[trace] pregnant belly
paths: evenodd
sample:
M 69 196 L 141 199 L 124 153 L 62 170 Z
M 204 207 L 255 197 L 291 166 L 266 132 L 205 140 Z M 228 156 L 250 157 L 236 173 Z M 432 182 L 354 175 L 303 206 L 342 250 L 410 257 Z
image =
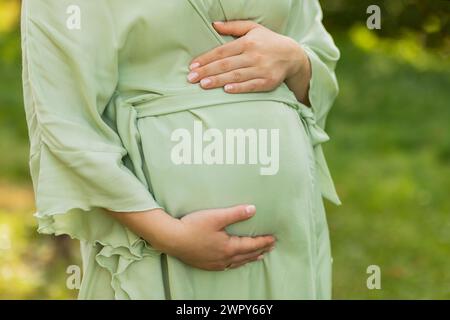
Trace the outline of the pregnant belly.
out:
M 238 204 L 254 204 L 257 208 L 257 214 L 249 220 L 229 226 L 226 230 L 232 234 L 243 235 L 274 234 L 283 237 L 296 230 L 292 226 L 305 225 L 309 217 L 309 207 L 312 194 L 312 149 L 306 133 L 296 111 L 283 103 L 268 101 L 254 101 L 222 105 L 174 113 L 162 116 L 141 118 L 138 122 L 138 127 L 141 137 L 145 171 L 155 199 L 173 216 L 180 217 L 196 210 L 232 206 Z

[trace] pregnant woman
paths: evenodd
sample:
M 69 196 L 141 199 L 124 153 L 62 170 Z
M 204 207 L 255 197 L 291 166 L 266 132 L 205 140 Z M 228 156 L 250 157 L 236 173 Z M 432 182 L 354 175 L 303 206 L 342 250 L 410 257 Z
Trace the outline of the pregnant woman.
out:
M 80 240 L 83 265 L 83 277 L 79 299 L 327 299 L 331 297 L 331 259 L 328 232 L 322 197 L 339 202 L 320 147 L 329 138 L 323 130 L 327 114 L 337 93 L 334 68 L 340 54 L 321 22 L 321 10 L 317 0 L 172 0 L 168 1 L 78 0 L 24 0 L 22 15 L 23 75 L 25 103 L 31 144 L 30 165 L 35 192 L 39 233 L 64 234 Z

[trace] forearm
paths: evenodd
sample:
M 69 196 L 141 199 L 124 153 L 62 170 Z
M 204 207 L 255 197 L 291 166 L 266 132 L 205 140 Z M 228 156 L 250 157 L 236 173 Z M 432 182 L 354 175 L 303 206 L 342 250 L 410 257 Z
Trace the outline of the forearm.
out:
M 161 209 L 155 209 L 151 210 L 138 212 L 120 212 L 106 211 L 109 214 L 133 232 L 144 239 L 156 249 L 165 253 L 173 252 L 176 241 L 175 237 L 180 233 L 176 232 L 180 225 L 180 220 L 172 217 L 163 210 Z
M 303 49 L 299 45 L 297 50 L 296 48 L 293 53 L 293 72 L 286 78 L 285 82 L 289 88 L 295 95 L 298 101 L 302 103 L 307 106 L 310 106 L 309 95 L 309 85 L 311 78 L 312 74 L 311 65 L 309 59 Z
M 149 243 L 153 248 L 176 258 L 194 267 L 207 270 L 221 270 L 238 267 L 247 263 L 261 259 L 263 254 L 273 249 L 275 238 L 269 235 L 250 237 L 241 237 L 228 235 L 225 230 L 226 226 L 251 218 L 255 213 L 255 206 L 239 205 L 234 207 L 200 210 L 188 214 L 179 219 L 174 218 L 161 209 L 156 209 L 138 212 L 118 212 L 106 211 L 126 227 Z

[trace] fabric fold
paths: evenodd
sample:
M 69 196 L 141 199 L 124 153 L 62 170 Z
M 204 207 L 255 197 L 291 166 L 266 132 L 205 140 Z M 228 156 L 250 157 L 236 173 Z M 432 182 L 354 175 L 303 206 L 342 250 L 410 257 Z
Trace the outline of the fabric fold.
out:
M 323 143 L 328 141 L 329 137 L 327 134 L 317 122 L 314 114 L 311 108 L 299 104 L 298 112 L 306 127 L 313 147 L 318 171 L 317 178 L 322 195 L 336 205 L 342 205 L 338 195 L 325 158 L 322 147 Z
M 43 234 L 66 235 L 74 239 L 86 242 L 94 246 L 98 244 L 102 247 L 99 252 L 95 257 L 96 263 L 110 273 L 111 281 L 111 286 L 114 290 L 116 299 L 128 299 L 133 298 L 133 292 L 140 292 L 137 290 L 128 290 L 124 283 L 131 276 L 130 269 L 131 265 L 143 260 L 146 257 L 152 256 L 157 257 L 162 253 L 153 248 L 144 240 L 125 228 L 119 223 L 109 216 L 100 208 L 67 208 L 63 214 L 43 215 L 38 213 L 34 214 L 38 221 L 38 232 Z
M 104 112 L 117 85 L 118 69 L 114 36 L 105 32 L 116 28 L 107 14 L 96 14 L 109 12 L 111 6 L 106 2 L 83 2 L 86 11 L 94 14 L 96 19 L 86 19 L 86 24 L 95 20 L 96 28 L 91 28 L 86 38 L 84 32 L 76 32 L 66 27 L 65 22 L 56 12 L 66 12 L 67 4 L 63 1 L 27 1 L 22 2 L 21 34 L 22 38 L 24 100 L 30 139 L 30 169 L 36 200 L 38 231 L 45 234 L 66 234 L 73 238 L 104 246 L 105 251 L 97 257 L 110 271 L 114 282 L 118 275 L 114 270 L 120 270 L 120 274 L 126 273 L 128 268 L 115 268 L 116 262 L 114 257 L 120 257 L 122 266 L 128 266 L 147 255 L 156 253 L 146 243 L 104 212 L 103 208 L 118 212 L 133 212 L 160 208 L 150 192 L 140 171 L 135 172 L 126 162 L 130 157 L 139 168 L 130 146 L 124 147 L 121 143 L 119 135 L 109 125 L 104 116 Z M 102 48 L 100 56 L 98 48 Z

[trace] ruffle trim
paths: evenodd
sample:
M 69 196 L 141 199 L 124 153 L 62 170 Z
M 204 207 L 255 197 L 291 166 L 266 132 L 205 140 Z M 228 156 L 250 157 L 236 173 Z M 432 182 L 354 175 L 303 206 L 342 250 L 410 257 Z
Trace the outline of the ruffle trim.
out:
M 140 261 L 147 256 L 158 256 L 162 253 L 150 246 L 147 242 L 130 231 L 105 213 L 99 208 L 69 208 L 65 213 L 41 214 L 37 211 L 34 216 L 38 219 L 38 232 L 42 234 L 67 235 L 71 238 L 86 242 L 95 245 L 102 245 L 101 249 L 95 258 L 96 263 L 110 273 L 111 277 L 111 286 L 114 292 L 115 298 L 120 300 L 138 298 L 133 296 L 133 292 L 127 289 L 125 285 L 126 281 L 130 278 L 129 271 L 131 265 Z

